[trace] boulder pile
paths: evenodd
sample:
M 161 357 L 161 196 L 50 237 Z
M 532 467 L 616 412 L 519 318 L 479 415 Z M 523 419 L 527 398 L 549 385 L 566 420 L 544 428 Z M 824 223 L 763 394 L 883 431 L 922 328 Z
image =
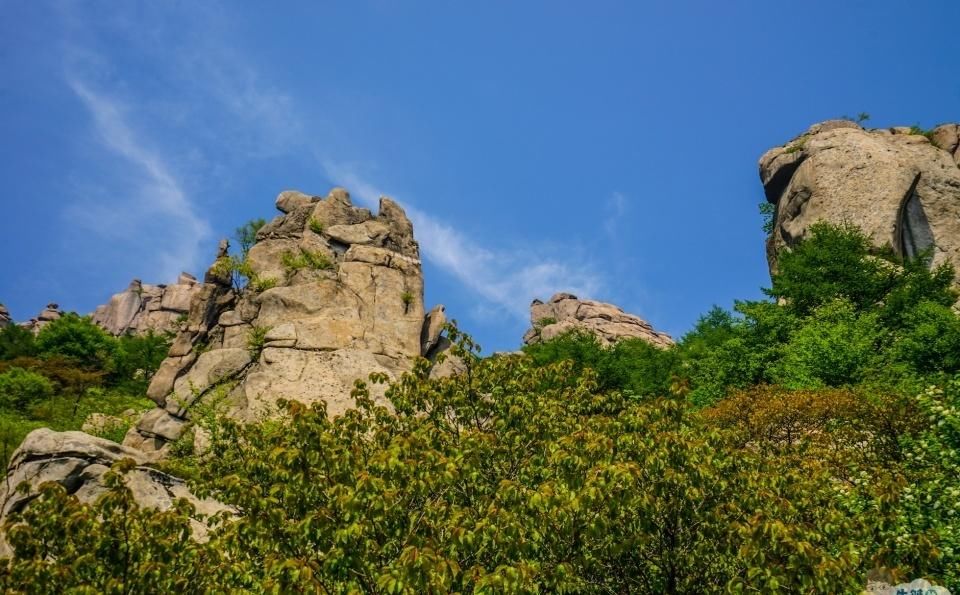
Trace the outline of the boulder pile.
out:
M 142 334 L 148 331 L 165 332 L 178 330 L 179 323 L 185 319 L 194 296 L 202 290 L 201 284 L 191 275 L 182 272 L 176 283 L 168 285 L 156 285 L 144 284 L 138 279 L 134 279 L 125 290 L 112 296 L 109 302 L 98 307 L 92 315 L 92 321 L 110 333 L 117 336 L 129 333 Z

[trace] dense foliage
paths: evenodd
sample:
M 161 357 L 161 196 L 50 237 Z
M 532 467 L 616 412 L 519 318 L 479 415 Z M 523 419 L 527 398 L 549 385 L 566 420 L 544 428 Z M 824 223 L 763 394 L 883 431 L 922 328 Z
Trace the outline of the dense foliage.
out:
M 169 333 L 160 334 L 151 332 L 138 336 L 113 337 L 91 322 L 89 318 L 70 313 L 45 325 L 37 334 L 16 324 L 0 329 L 0 452 L 4 463 L 29 431 L 44 426 L 59 430 L 77 430 L 92 412 L 114 415 L 132 409 L 136 411 L 148 408 L 152 403 L 144 397 L 148 382 L 166 355 L 171 337 Z M 123 428 L 115 430 L 110 437 L 114 438 Z
M 211 415 L 196 415 L 206 437 L 204 450 L 195 453 L 188 435 L 165 467 L 191 479 L 195 491 L 231 505 L 236 514 L 205 520 L 213 529 L 204 544 L 189 538 L 192 511 L 186 505 L 164 512 L 139 510 L 121 479 L 129 463 L 117 464 L 107 493 L 95 504 L 83 504 L 51 484 L 7 530 L 17 556 L 0 564 L 0 586 L 34 592 L 350 592 L 421 593 L 466 592 L 745 592 L 858 593 L 869 570 L 880 567 L 904 579 L 924 576 L 958 590 L 960 583 L 960 325 L 953 312 L 952 270 L 872 253 L 864 236 L 850 227 L 817 226 L 812 237 L 782 256 L 767 301 L 739 302 L 732 312 L 715 307 L 672 349 L 627 340 L 607 349 L 587 334 L 570 334 L 515 354 L 483 358 L 453 326 L 447 330 L 467 371 L 449 378 L 431 378 L 424 359 L 377 400 L 362 382 L 354 390 L 357 408 L 331 420 L 323 407 L 290 402 L 277 420 L 249 425 Z

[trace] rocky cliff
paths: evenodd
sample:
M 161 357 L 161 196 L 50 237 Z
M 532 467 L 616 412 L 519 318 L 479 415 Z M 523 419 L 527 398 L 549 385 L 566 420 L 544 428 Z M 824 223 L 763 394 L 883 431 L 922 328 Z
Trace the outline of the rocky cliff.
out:
M 531 328 L 525 333 L 523 340 L 526 345 L 549 340 L 572 330 L 581 330 L 593 334 L 605 345 L 609 346 L 624 338 L 637 338 L 642 339 L 658 347 L 668 347 L 674 343 L 669 335 L 657 331 L 646 321 L 611 304 L 589 300 L 582 300 L 569 293 L 557 293 L 546 304 L 538 299 L 533 301 L 530 308 Z
M 225 245 L 191 299 L 187 319 L 147 392 L 159 406 L 145 415 L 128 434 L 123 444 L 150 452 L 160 452 L 183 432 L 196 405 L 214 394 L 232 416 L 253 421 L 276 413 L 279 399 L 293 399 L 308 403 L 323 401 L 333 416 L 354 405 L 350 393 L 355 381 L 377 371 L 393 379 L 409 368 L 412 359 L 434 348 L 437 329 L 425 324 L 421 262 L 411 223 L 398 203 L 382 197 L 377 215 L 352 205 L 347 191 L 335 188 L 325 199 L 292 191 L 280 193 L 275 205 L 281 214 L 261 229 L 243 264 L 231 272 Z M 244 289 L 237 291 L 230 283 L 238 273 L 249 279 Z M 374 386 L 373 397 L 382 398 L 383 386 Z
M 145 284 L 135 278 L 125 290 L 112 296 L 108 303 L 98 307 L 92 315 L 92 321 L 114 335 L 130 333 L 139 334 L 149 331 L 161 332 L 176 331 L 181 321 L 186 318 L 193 297 L 201 292 L 203 286 L 191 275 L 182 272 L 176 284 L 164 285 L 155 285 Z
M 446 344 L 440 332 L 445 319 L 442 305 L 424 315 L 421 265 L 411 223 L 400 206 L 388 198 L 381 199 L 378 214 L 353 206 L 345 189 L 335 189 L 323 198 L 292 191 L 282 192 L 275 203 L 281 214 L 258 231 L 257 240 L 243 260 L 230 256 L 225 240 L 202 283 L 183 276 L 175 286 L 149 286 L 136 281 L 96 312 L 96 321 L 113 333 L 163 328 L 174 314 L 180 329 L 167 357 L 152 380 L 148 393 L 159 405 L 142 416 L 120 445 L 79 432 L 56 432 L 46 429 L 32 431 L 12 457 L 5 486 L 0 488 L 0 522 L 29 503 L 40 483 L 54 480 L 84 501 L 91 501 L 104 491 L 103 475 L 119 458 L 132 458 L 137 465 L 125 478 L 139 504 L 164 509 L 182 495 L 205 515 L 225 509 L 221 504 L 193 496 L 182 481 L 148 466 L 166 453 L 169 444 L 184 433 L 198 404 L 218 400 L 233 417 L 253 421 L 276 414 L 278 399 L 292 399 L 307 403 L 325 402 L 330 415 L 338 415 L 354 404 L 350 394 L 355 382 L 377 371 L 393 379 L 409 368 L 416 355 L 434 356 Z M 374 399 L 383 399 L 384 385 L 371 386 Z M 202 539 L 206 528 L 197 521 L 194 534 Z M 23 481 L 32 489 L 13 491 Z M 5 545 L 0 539 L 0 556 Z
M 777 254 L 808 234 L 811 225 L 821 220 L 833 223 L 851 222 L 862 228 L 878 247 L 889 246 L 899 255 L 912 256 L 932 248 L 934 264 L 951 261 L 960 271 L 960 124 L 945 124 L 926 132 L 913 128 L 866 129 L 849 120 L 834 120 L 816 124 L 803 134 L 782 146 L 771 149 L 760 158 L 759 169 L 767 200 L 775 206 L 774 228 L 768 240 L 767 253 L 771 268 L 775 268 Z

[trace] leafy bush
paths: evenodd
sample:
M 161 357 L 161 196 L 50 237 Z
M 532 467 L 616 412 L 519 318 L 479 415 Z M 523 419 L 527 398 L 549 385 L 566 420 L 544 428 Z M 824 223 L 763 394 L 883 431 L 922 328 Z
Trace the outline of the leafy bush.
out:
M 90 317 L 82 317 L 74 313 L 68 313 L 42 327 L 36 338 L 37 350 L 41 357 L 62 356 L 73 359 L 81 366 L 100 369 L 109 369 L 117 347 L 115 339 L 91 321 Z
M 843 512 L 833 484 L 821 474 L 800 472 L 771 459 L 730 448 L 731 434 L 703 425 L 681 398 L 632 402 L 618 391 L 598 392 L 595 373 L 575 374 L 570 360 L 537 367 L 529 356 L 477 357 L 454 329 L 447 329 L 469 371 L 461 376 L 432 381 L 424 359 L 387 392 L 394 412 L 375 404 L 362 383 L 352 392 L 358 407 L 331 420 L 321 405 L 285 404 L 287 416 L 275 423 L 246 425 L 227 419 L 210 428 L 211 446 L 199 456 L 199 491 L 236 506 L 242 515 L 218 527 L 206 544 L 186 542 L 187 509 L 162 512 L 138 510 L 116 474 L 111 476 L 110 493 L 94 506 L 81 506 L 59 488 L 47 487 L 9 534 L 17 557 L 0 563 L 0 585 L 46 585 L 63 590 L 76 586 L 140 590 L 145 576 L 182 588 L 188 578 L 191 590 L 278 592 L 462 592 L 466 591 L 549 592 L 637 592 L 772 591 L 788 586 L 804 592 L 847 592 L 859 586 L 860 557 L 854 546 L 863 532 Z M 70 540 L 52 538 L 63 535 L 69 523 Z
M 322 234 L 324 227 L 324 223 L 317 218 L 312 216 L 308 222 L 308 228 L 313 232 L 317 234 Z
M 255 326 L 249 330 L 247 337 L 247 345 L 251 355 L 251 359 L 255 361 L 259 356 L 265 344 L 265 338 L 270 329 L 269 327 Z
M 46 377 L 31 371 L 16 367 L 8 370 L 0 375 L 0 407 L 17 410 L 24 411 L 30 406 L 53 395 L 54 389 L 53 385 Z
M 927 427 L 904 437 L 907 483 L 899 495 L 896 521 L 887 530 L 893 562 L 914 568 L 915 572 L 940 577 L 949 588 L 955 591 L 960 587 L 960 376 L 956 376 L 943 386 L 929 388 L 918 395 L 916 401 Z
M 329 257 L 320 251 L 316 251 L 300 248 L 298 252 L 286 251 L 281 255 L 281 263 L 289 275 L 301 269 L 318 270 L 324 270 L 332 268 L 333 264 Z
M 31 331 L 16 324 L 12 324 L 0 329 L 0 360 L 10 360 L 19 357 L 30 357 L 36 355 L 35 336 Z
M 836 387 L 855 384 L 863 380 L 870 370 L 878 368 L 878 350 L 882 329 L 878 324 L 877 315 L 872 313 L 857 314 L 849 302 L 841 300 L 818 307 L 790 337 L 783 349 L 783 355 L 773 371 L 774 379 L 787 387 L 796 388 Z

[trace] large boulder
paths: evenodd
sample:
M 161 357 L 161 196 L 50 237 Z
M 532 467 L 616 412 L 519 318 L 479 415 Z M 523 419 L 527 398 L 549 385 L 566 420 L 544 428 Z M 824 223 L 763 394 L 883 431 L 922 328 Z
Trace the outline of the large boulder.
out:
M 191 275 L 182 272 L 176 283 L 168 285 L 155 285 L 145 284 L 135 278 L 125 290 L 112 296 L 108 303 L 97 307 L 92 316 L 94 322 L 112 334 L 117 336 L 129 333 L 142 334 L 149 331 L 160 332 L 174 332 L 189 313 L 190 306 L 195 296 L 202 292 L 204 286 Z
M 262 227 L 245 260 L 251 280 L 243 290 L 234 290 L 216 264 L 226 258 L 226 245 L 191 300 L 185 323 L 147 391 L 159 408 L 145 415 L 127 435 L 124 444 L 149 452 L 151 457 L 163 456 L 170 442 L 181 436 L 198 404 L 218 402 L 230 416 L 251 421 L 278 414 L 278 399 L 325 403 L 330 414 L 336 415 L 355 405 L 350 393 L 356 380 L 366 380 L 374 371 L 394 379 L 408 369 L 414 357 L 424 355 L 423 276 L 413 229 L 402 208 L 390 199 L 382 198 L 378 215 L 352 205 L 348 191 L 336 187 L 324 198 L 293 191 L 282 192 L 275 202 L 280 215 Z M 384 386 L 376 385 L 370 387 L 374 399 L 383 401 Z
M 870 237 L 877 248 L 890 247 L 896 254 L 909 257 L 931 249 L 933 266 L 947 261 L 960 269 L 960 127 L 956 124 L 946 124 L 926 133 L 915 128 L 865 129 L 852 121 L 834 120 L 814 125 L 808 131 L 784 145 L 769 150 L 760 158 L 759 169 L 767 200 L 775 206 L 774 228 L 768 240 L 767 252 L 771 270 L 775 270 L 778 254 L 808 235 L 811 225 L 819 221 L 857 224 Z
M 668 334 L 657 331 L 646 321 L 611 304 L 590 300 L 582 300 L 569 293 L 557 293 L 545 303 L 538 299 L 534 300 L 531 305 L 531 328 L 524 334 L 523 342 L 528 345 L 550 340 L 564 333 L 572 331 L 584 331 L 594 335 L 607 347 L 623 339 L 630 338 L 638 338 L 648 342 L 657 347 L 665 348 L 675 344 Z
M 112 464 L 122 459 L 132 459 L 137 465 L 124 476 L 125 483 L 140 506 L 162 510 L 169 510 L 178 498 L 186 498 L 201 515 L 207 516 L 229 510 L 225 505 L 214 500 L 197 498 L 183 481 L 148 466 L 148 458 L 140 451 L 80 432 L 56 432 L 43 427 L 30 433 L 11 458 L 5 483 L 0 486 L 0 527 L 4 524 L 11 514 L 21 511 L 35 498 L 38 486 L 46 482 L 57 482 L 83 502 L 92 502 L 106 491 L 104 476 Z M 209 528 L 201 519 L 192 519 L 193 537 L 202 540 L 206 538 Z M 6 541 L 0 537 L 0 557 L 7 557 L 12 553 Z M 25 482 L 30 488 L 26 491 L 18 490 L 18 486 Z

